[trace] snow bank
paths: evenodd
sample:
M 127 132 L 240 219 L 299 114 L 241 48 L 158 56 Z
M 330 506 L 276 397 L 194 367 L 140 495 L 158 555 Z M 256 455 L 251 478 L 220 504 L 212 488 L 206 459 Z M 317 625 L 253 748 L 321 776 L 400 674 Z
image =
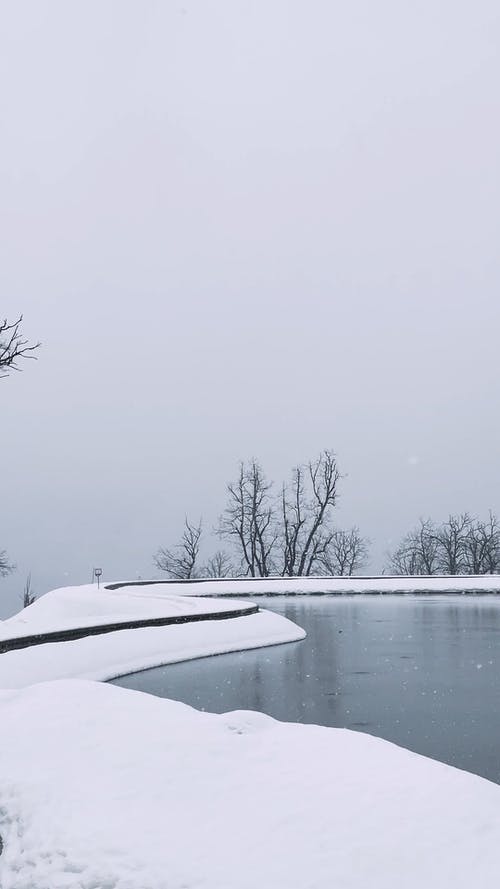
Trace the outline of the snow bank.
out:
M 249 649 L 299 640 L 306 636 L 304 630 L 280 615 L 267 611 L 262 611 L 256 614 L 229 619 L 171 626 L 121 630 L 107 634 L 70 641 L 44 644 L 0 654 L 0 688 L 19 688 L 37 682 L 61 678 L 84 678 L 104 681 L 144 669 L 205 656 Z M 205 603 L 211 610 L 213 602 Z
M 2 728 L 0 735 L 0 830 L 5 845 L 0 860 L 1 889 L 227 889 L 468 889 L 497 889 L 500 866 L 500 787 L 363 734 L 335 729 L 280 723 L 258 713 L 240 712 L 219 716 L 197 712 L 182 704 L 102 684 L 72 681 L 42 684 L 19 692 L 0 693 Z
M 205 598 L 188 598 L 176 590 L 163 587 L 160 595 L 156 590 L 157 586 L 144 588 L 139 595 L 133 586 L 114 591 L 102 588 L 98 591 L 95 585 L 83 585 L 54 590 L 42 596 L 31 605 L 0 624 L 0 640 L 49 632 L 110 624 L 150 618 L 176 617 L 224 611 L 228 606 L 217 600 L 208 602 Z M 233 602 L 230 610 L 246 609 L 248 603 Z
M 409 577 L 337 577 L 265 578 L 229 580 L 207 580 L 182 583 L 153 581 L 147 584 L 139 585 L 124 583 L 122 588 L 127 594 L 160 596 L 174 594 L 182 596 L 222 596 L 297 595 L 330 594 L 347 595 L 351 594 L 460 593 L 500 593 L 500 575 L 483 575 L 477 576 Z
M 480 593 L 500 593 L 500 576 L 487 576 L 473 577 L 394 577 L 274 578 L 227 580 L 207 580 L 184 583 L 180 582 L 165 582 L 109 584 L 99 590 L 93 584 L 57 589 L 42 596 L 30 607 L 0 623 L 0 640 L 32 635 L 48 632 L 146 619 L 187 616 L 226 610 L 227 606 L 219 600 L 225 596 L 253 597 L 275 595 L 352 594 L 455 593 L 459 592 Z M 231 610 L 245 609 L 249 603 L 232 601 Z
M 36 682 L 62 678 L 81 678 L 107 680 L 144 669 L 195 658 L 301 640 L 306 634 L 302 629 L 282 616 L 268 611 L 260 611 L 255 614 L 168 626 L 126 629 L 69 641 L 48 642 L 23 649 L 0 653 L 0 688 L 19 688 Z M 116 624 L 136 619 L 179 618 L 248 610 L 248 600 L 227 602 L 212 599 L 182 596 L 164 586 L 139 588 L 131 587 L 112 591 L 89 585 L 61 589 L 50 592 L 0 626 L 0 641 L 52 632 Z

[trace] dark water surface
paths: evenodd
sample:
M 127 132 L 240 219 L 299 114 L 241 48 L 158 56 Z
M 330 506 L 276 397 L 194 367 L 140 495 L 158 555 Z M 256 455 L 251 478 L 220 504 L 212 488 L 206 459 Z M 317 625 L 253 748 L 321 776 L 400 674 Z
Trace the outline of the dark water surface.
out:
M 309 636 L 302 642 L 202 659 L 150 670 L 116 680 L 116 684 L 179 700 L 213 713 L 241 709 L 257 709 L 281 720 L 350 728 L 383 737 L 400 745 L 500 783 L 500 597 L 431 596 L 358 596 L 352 597 L 306 597 L 258 599 L 259 606 L 281 613 L 305 628 Z

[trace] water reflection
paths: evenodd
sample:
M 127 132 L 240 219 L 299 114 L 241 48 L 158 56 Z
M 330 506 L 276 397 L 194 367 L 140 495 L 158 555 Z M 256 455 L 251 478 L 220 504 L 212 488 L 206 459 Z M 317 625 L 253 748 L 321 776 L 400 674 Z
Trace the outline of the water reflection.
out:
M 258 709 L 282 720 L 345 727 L 377 735 L 417 751 L 500 782 L 500 684 L 499 667 L 500 599 L 456 597 L 355 597 L 350 598 L 278 599 L 274 597 L 259 604 L 284 614 L 308 630 L 305 642 L 198 660 L 148 671 L 118 680 L 119 684 L 187 702 L 196 707 L 217 712 L 239 709 Z

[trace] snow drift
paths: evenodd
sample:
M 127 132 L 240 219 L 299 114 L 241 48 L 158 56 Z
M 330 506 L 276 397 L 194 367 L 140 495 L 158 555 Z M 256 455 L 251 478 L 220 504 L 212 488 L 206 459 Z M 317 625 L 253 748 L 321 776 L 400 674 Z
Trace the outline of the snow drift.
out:
M 0 860 L 1 889 L 216 889 L 443 889 L 497 888 L 500 868 L 500 788 L 484 780 L 362 734 L 336 729 L 280 723 L 258 713 L 240 712 L 219 716 L 197 712 L 183 704 L 96 683 L 61 681 L 1 694 L 2 728 L 0 735 L 0 831 L 5 845 Z

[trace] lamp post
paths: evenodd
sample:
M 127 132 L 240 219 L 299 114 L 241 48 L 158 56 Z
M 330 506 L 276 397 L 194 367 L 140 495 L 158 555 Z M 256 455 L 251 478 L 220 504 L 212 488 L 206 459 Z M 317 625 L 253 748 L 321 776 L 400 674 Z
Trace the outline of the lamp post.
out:
M 98 589 L 100 588 L 100 579 L 103 573 L 101 568 L 95 568 L 94 570 L 94 574 L 97 579 Z

